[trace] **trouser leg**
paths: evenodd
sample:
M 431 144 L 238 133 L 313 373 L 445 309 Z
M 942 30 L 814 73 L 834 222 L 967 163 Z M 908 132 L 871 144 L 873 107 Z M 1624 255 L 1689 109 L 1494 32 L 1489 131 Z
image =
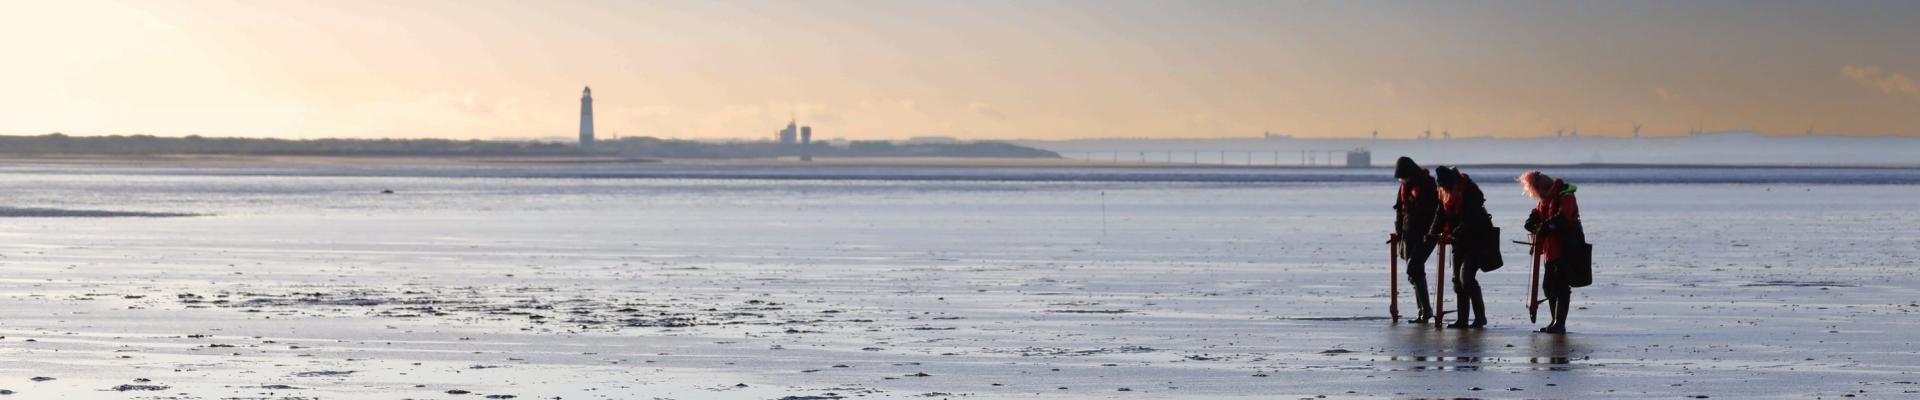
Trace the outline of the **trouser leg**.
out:
M 1542 282 L 1542 291 L 1548 300 L 1550 318 L 1552 319 L 1549 327 L 1563 327 L 1570 301 L 1570 289 L 1566 284 L 1558 263 L 1550 261 L 1546 264 L 1545 276 Z
M 1465 287 L 1461 297 L 1468 298 L 1473 318 L 1474 324 L 1478 325 L 1483 324 L 1486 319 L 1484 300 L 1480 286 L 1477 278 L 1478 269 L 1473 267 L 1462 267 L 1459 276 L 1463 277 L 1461 286 Z
M 1432 316 L 1431 299 L 1429 295 L 1428 286 L 1424 273 L 1418 274 L 1409 274 L 1408 279 L 1413 289 L 1418 309 L 1417 318 L 1424 318 Z
M 1428 284 L 1425 273 L 1425 264 L 1433 248 L 1431 244 L 1408 242 L 1407 247 L 1408 255 L 1406 276 L 1414 291 L 1414 295 L 1418 309 L 1418 316 L 1422 318 L 1432 316 L 1431 298 L 1428 289 Z
M 1473 268 L 1467 267 L 1468 263 L 1457 250 L 1451 264 L 1453 275 L 1452 283 L 1456 298 L 1456 306 L 1457 320 L 1460 325 L 1468 324 L 1474 314 L 1473 308 L 1472 287 L 1474 281 Z
M 1559 325 L 1559 308 L 1562 301 L 1556 297 L 1549 297 L 1548 300 L 1549 327 Z

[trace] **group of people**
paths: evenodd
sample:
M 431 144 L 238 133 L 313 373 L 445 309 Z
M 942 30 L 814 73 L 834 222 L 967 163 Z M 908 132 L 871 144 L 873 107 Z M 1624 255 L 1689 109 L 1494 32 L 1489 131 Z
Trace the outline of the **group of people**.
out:
M 1503 264 L 1499 251 L 1499 232 L 1485 206 L 1485 195 L 1470 176 L 1455 167 L 1441 166 L 1430 171 L 1405 156 L 1397 160 L 1395 176 L 1400 186 L 1394 207 L 1397 212 L 1395 230 L 1389 241 L 1398 244 L 1398 257 L 1407 261 L 1406 274 L 1414 289 L 1418 313 L 1411 323 L 1439 323 L 1430 303 L 1424 267 L 1426 260 L 1438 245 L 1453 245 L 1451 265 L 1436 266 L 1452 270 L 1457 318 L 1448 328 L 1480 328 L 1488 324 L 1478 273 L 1497 269 Z M 1539 289 L 1545 296 L 1552 322 L 1538 331 L 1564 334 L 1572 287 L 1582 287 L 1591 282 L 1589 249 L 1581 226 L 1575 194 L 1578 187 L 1534 170 L 1520 174 L 1517 180 L 1524 194 L 1537 202 L 1524 226 L 1532 236 L 1532 249 L 1546 262 Z

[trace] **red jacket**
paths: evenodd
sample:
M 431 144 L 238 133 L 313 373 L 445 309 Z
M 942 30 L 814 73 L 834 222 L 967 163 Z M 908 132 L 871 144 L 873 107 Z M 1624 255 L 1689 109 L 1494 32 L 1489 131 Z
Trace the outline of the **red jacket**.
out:
M 1461 173 L 1455 185 L 1459 194 L 1451 196 L 1441 202 L 1429 232 L 1434 235 L 1448 235 L 1457 240 L 1468 240 L 1482 238 L 1481 234 L 1493 227 L 1491 217 L 1485 206 L 1484 194 L 1468 174 Z
M 1579 217 L 1578 207 L 1575 193 L 1577 186 L 1556 179 L 1550 190 L 1543 194 L 1535 210 L 1544 221 L 1541 225 L 1550 227 L 1548 234 L 1535 238 L 1541 243 L 1540 248 L 1544 260 L 1550 261 L 1558 259 L 1562 254 L 1569 241 L 1577 236 L 1584 237 Z
M 1423 175 L 1408 180 L 1402 184 L 1394 206 L 1396 214 L 1395 232 L 1410 240 L 1418 240 L 1428 232 L 1439 204 L 1437 190 L 1432 177 Z

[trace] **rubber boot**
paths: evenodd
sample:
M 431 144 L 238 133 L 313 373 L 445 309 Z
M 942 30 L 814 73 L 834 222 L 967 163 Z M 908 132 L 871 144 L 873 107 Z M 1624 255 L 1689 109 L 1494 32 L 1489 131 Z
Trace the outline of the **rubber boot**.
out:
M 1566 324 L 1570 307 L 1570 295 L 1569 298 L 1565 298 L 1560 301 L 1556 308 L 1553 328 L 1552 333 L 1564 333 L 1566 330 Z
M 1424 324 L 1429 322 L 1433 316 L 1430 297 L 1425 279 L 1416 279 L 1410 278 L 1409 280 L 1414 290 L 1418 311 L 1417 317 L 1409 322 L 1419 324 Z
M 1457 274 L 1453 282 L 1456 300 L 1456 309 L 1457 318 L 1455 322 L 1447 325 L 1448 328 L 1459 329 L 1468 327 L 1471 316 L 1471 302 L 1467 288 Z
M 1550 320 L 1548 325 L 1539 329 L 1538 332 L 1545 333 L 1549 333 L 1553 328 L 1559 324 L 1559 308 L 1560 300 L 1553 297 L 1547 297 L 1547 310 Z
M 1481 288 L 1476 279 L 1474 282 L 1469 285 L 1469 295 L 1472 299 L 1472 311 L 1475 318 L 1470 326 L 1477 328 L 1487 326 L 1487 316 L 1485 312 L 1484 300 L 1482 296 Z

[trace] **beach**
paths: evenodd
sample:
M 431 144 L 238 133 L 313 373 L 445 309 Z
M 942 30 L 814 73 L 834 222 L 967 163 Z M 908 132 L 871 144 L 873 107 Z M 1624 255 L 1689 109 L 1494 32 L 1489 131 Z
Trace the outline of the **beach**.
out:
M 1505 244 L 1506 267 L 1480 275 L 1492 324 L 1480 330 L 1445 330 L 1388 320 L 1387 246 L 1394 184 L 1387 169 L 892 165 L 714 165 L 695 163 L 134 162 L 11 160 L 0 169 L 0 388 L 19 398 L 120 399 L 350 399 L 1319 398 L 1905 398 L 1920 394 L 1920 279 L 1910 272 L 1920 258 L 1920 216 L 1912 212 L 1920 169 L 1548 168 L 1580 186 L 1581 211 L 1596 257 L 1595 284 L 1576 291 L 1567 335 L 1537 334 L 1525 311 L 1529 263 L 1521 245 Z M 1485 187 L 1494 222 L 1516 241 L 1531 203 L 1511 181 L 1519 168 L 1463 168 Z

